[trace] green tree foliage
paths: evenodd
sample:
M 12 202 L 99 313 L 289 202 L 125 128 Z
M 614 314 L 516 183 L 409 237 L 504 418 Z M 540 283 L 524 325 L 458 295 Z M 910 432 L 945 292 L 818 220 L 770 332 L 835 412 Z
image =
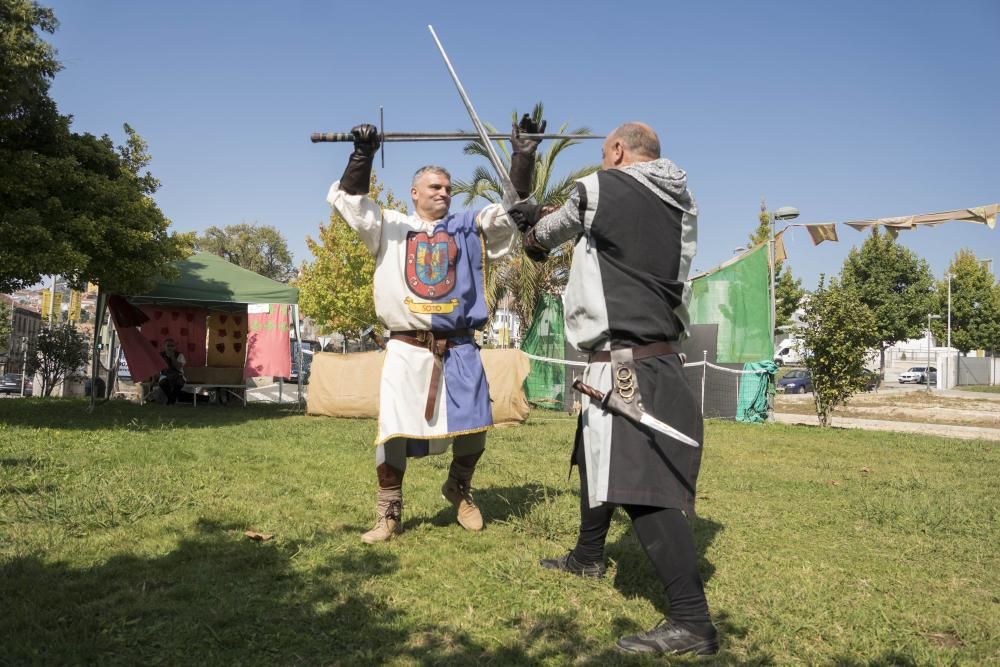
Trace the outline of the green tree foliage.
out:
M 1000 350 L 1000 303 L 997 298 L 1000 284 L 996 284 L 993 275 L 972 250 L 962 249 L 955 256 L 947 269 L 951 276 L 951 345 L 966 355 L 972 349 Z M 932 331 L 942 346 L 947 339 L 948 293 L 948 280 L 937 281 L 935 296 L 936 307 L 935 311 L 942 319 L 932 321 Z
M 544 263 L 535 263 L 525 256 L 520 246 L 500 261 L 487 266 L 485 293 L 491 315 L 504 297 L 511 297 L 512 310 L 518 315 L 524 331 L 531 325 L 540 293 L 558 294 L 565 287 L 571 258 L 572 245 L 568 243 L 553 252 Z M 532 185 L 532 193 L 537 203 L 558 208 L 566 202 L 577 180 L 597 171 L 600 165 L 588 166 L 556 178 L 555 162 L 559 155 L 569 147 L 578 144 L 579 140 L 558 139 L 544 141 L 539 147 L 536 157 Z M 479 198 L 498 204 L 502 198 L 502 188 L 491 166 L 478 166 L 469 181 L 456 180 L 453 185 L 454 196 L 465 195 L 463 205 L 470 206 Z M 478 142 L 471 142 L 464 147 L 464 153 L 488 159 L 485 148 Z M 499 142 L 499 156 L 508 169 L 510 164 L 509 142 Z M 544 107 L 540 101 L 534 106 L 531 116 L 537 122 L 541 121 Z M 582 127 L 569 131 L 574 134 L 588 134 L 589 128 Z M 517 123 L 520 114 L 516 110 L 512 112 L 512 122 Z M 568 125 L 562 124 L 557 133 L 565 133 Z M 495 128 L 485 123 L 489 132 L 497 132 Z
M 59 68 L 53 48 L 38 35 L 53 32 L 58 25 L 52 12 L 26 0 L 0 0 L 0 143 L 0 239 L 0 291 L 7 292 L 39 282 L 43 275 L 60 274 L 75 288 L 81 289 L 90 281 L 114 291 L 131 292 L 142 291 L 156 274 L 170 275 L 170 263 L 184 256 L 179 239 L 167 231 L 169 224 L 150 196 L 159 184 L 148 172 L 142 173 L 149 160 L 144 140 L 130 127 L 125 125 L 126 144 L 117 149 L 110 138 L 70 132 L 70 117 L 59 114 L 49 94 L 50 83 Z
M 749 248 L 771 240 L 771 228 L 773 221 L 771 214 L 767 211 L 766 203 L 762 197 L 758 219 L 758 226 L 749 237 Z
M 11 325 L 13 306 L 7 302 L 6 298 L 0 298 L 0 350 L 10 353 L 9 347 L 12 330 Z
M 285 239 L 278 229 L 272 226 L 243 223 L 220 228 L 215 226 L 210 227 L 195 242 L 195 249 L 217 255 L 236 265 L 280 282 L 288 282 L 295 274 L 293 260 Z
M 928 265 L 908 249 L 896 243 L 890 234 L 880 234 L 876 227 L 860 249 L 852 248 L 842 268 L 841 281 L 860 295 L 861 301 L 875 314 L 876 334 L 871 344 L 879 347 L 881 368 L 884 373 L 884 350 L 895 343 L 920 335 L 926 325 L 926 315 L 933 306 L 931 296 L 933 281 Z
M 32 121 L 41 120 L 55 122 L 59 121 L 54 104 L 48 95 L 50 81 L 61 68 L 56 58 L 54 48 L 38 36 L 37 31 L 51 34 L 57 29 L 58 23 L 51 9 L 43 8 L 28 0 L 0 0 L 0 99 L 0 121 L 5 126 L 4 131 L 11 134 L 31 129 Z
M 995 285 L 993 289 L 993 294 L 994 306 L 997 312 L 1000 312 L 1000 280 Z M 993 350 L 1000 349 L 1000 341 L 998 341 L 993 345 Z
M 43 329 L 39 334 L 28 351 L 26 372 L 29 377 L 38 374 L 41 378 L 43 396 L 50 396 L 54 388 L 64 381 L 78 377 L 79 371 L 84 368 L 88 360 L 88 342 L 86 336 L 79 332 L 73 323 L 66 323 Z
M 799 308 L 806 291 L 801 284 L 801 279 L 794 278 L 791 271 L 791 267 L 784 263 L 779 266 L 778 276 L 775 288 L 775 300 L 776 328 L 789 325 L 793 314 Z
M 360 338 L 362 331 L 378 322 L 373 299 L 373 287 L 375 259 L 361 240 L 335 209 L 331 215 L 329 224 L 320 226 L 319 241 L 307 236 L 306 243 L 315 260 L 303 263 L 296 285 L 300 289 L 299 302 L 302 313 L 318 324 L 323 333 L 338 332 L 348 338 Z M 387 191 L 377 182 L 373 173 L 369 196 L 382 208 L 406 213 L 406 206 Z
M 817 416 L 821 427 L 830 427 L 835 409 L 854 394 L 862 390 L 864 385 L 863 370 L 869 355 L 869 346 L 877 334 L 876 317 L 856 289 L 833 280 L 826 286 L 822 276 L 819 285 L 805 306 L 803 342 L 806 351 L 805 364 L 812 376 Z

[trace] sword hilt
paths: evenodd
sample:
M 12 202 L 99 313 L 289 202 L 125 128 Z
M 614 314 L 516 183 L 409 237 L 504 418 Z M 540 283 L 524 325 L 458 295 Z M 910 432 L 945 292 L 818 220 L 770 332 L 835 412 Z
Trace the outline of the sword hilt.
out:
M 572 388 L 598 402 L 603 402 L 605 395 L 595 388 L 582 382 L 581 380 L 577 379 L 572 383 Z
M 343 133 L 327 132 L 323 133 L 319 132 L 311 133 L 310 139 L 312 143 L 327 142 L 353 142 L 354 140 L 353 134 L 349 133 Z

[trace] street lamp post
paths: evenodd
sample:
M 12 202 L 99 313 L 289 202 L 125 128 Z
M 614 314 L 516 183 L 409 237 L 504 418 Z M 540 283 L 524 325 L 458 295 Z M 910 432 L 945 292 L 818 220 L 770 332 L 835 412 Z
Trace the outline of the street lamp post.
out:
M 927 385 L 926 391 L 930 393 L 930 385 L 931 365 L 930 361 L 931 349 L 931 319 L 940 319 L 940 315 L 928 313 L 927 318 L 928 316 L 927 333 L 927 363 L 925 369 L 926 387 Z
M 20 396 L 24 398 L 25 390 L 26 368 L 26 362 L 28 350 L 28 341 L 26 336 L 22 336 L 20 340 L 20 345 L 22 349 L 21 381 Z
M 950 354 L 951 344 L 951 323 L 952 295 L 951 291 L 952 281 L 952 276 L 950 272 L 946 273 L 948 291 L 947 292 L 948 299 L 947 306 L 947 345 Z
M 776 259 L 775 236 L 775 222 L 779 220 L 784 221 L 791 220 L 797 218 L 800 214 L 799 210 L 793 207 L 785 206 L 779 208 L 773 212 L 770 227 L 769 256 L 770 278 L 770 331 L 773 344 L 776 327 Z

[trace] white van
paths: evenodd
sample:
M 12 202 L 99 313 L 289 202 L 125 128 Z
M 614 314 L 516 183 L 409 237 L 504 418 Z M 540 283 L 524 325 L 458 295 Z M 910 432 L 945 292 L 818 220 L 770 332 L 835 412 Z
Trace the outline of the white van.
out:
M 774 359 L 775 364 L 779 366 L 788 365 L 795 365 L 802 364 L 804 360 L 802 352 L 803 348 L 801 339 L 793 338 L 787 338 L 779 343 Z

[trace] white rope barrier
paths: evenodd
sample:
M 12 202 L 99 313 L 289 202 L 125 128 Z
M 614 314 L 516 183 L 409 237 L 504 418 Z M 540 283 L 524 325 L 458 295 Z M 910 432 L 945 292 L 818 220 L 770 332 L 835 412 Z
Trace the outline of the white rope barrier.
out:
M 705 366 L 717 370 L 727 372 L 733 374 L 765 374 L 769 372 L 763 369 L 755 370 L 740 370 L 727 368 L 704 361 L 700 361 L 698 362 L 692 362 L 684 364 L 685 368 Z
M 705 361 L 700 361 L 696 362 L 689 362 L 684 364 L 684 368 L 706 367 L 733 374 L 764 374 L 769 372 L 763 369 L 757 370 L 739 370 L 727 368 Z M 588 362 L 575 361 L 551 358 L 535 355 L 523 352 L 528 358 L 537 361 L 575 367 L 584 367 L 588 366 Z
M 585 367 L 589 365 L 588 362 L 584 362 L 561 359 L 549 358 L 535 355 L 524 352 L 525 355 L 530 359 L 542 362 L 552 363 L 569 366 L 580 367 Z

